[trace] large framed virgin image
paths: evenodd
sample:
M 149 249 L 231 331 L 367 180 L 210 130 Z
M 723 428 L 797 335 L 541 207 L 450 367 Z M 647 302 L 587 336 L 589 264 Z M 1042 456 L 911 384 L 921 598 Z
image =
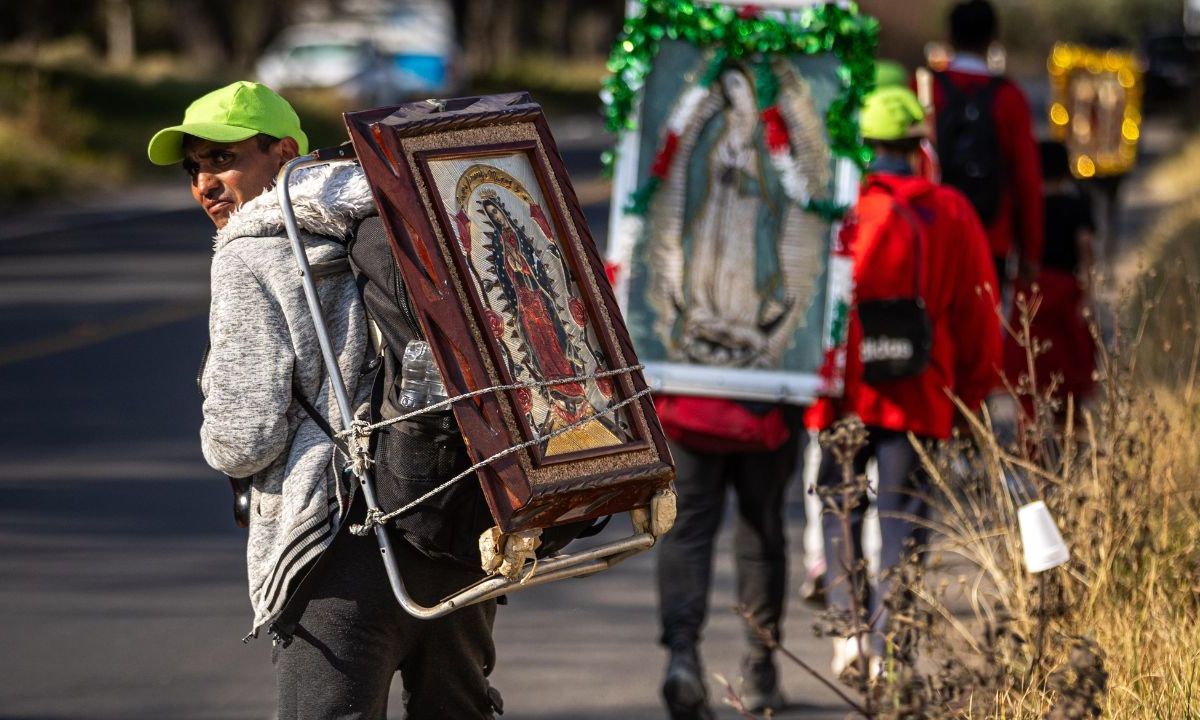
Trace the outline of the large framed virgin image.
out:
M 492 513 L 505 532 L 592 518 L 641 504 L 671 480 L 670 458 L 640 371 L 628 371 L 638 361 L 544 115 L 525 93 L 403 106 L 346 115 L 350 134 L 392 239 L 392 248 L 421 325 L 452 396 L 497 387 L 508 388 L 455 403 L 455 416 L 476 462 L 507 452 L 479 472 Z
M 633 339 L 655 391 L 805 405 L 817 397 L 841 395 L 852 272 L 840 221 L 857 196 L 860 174 L 869 156 L 858 134 L 857 113 L 864 92 L 872 86 L 876 23 L 849 4 L 799 0 L 769 0 L 752 4 L 703 0 L 630 0 L 625 28 L 614 44 L 603 92 L 608 129 L 617 135 L 608 253 Z

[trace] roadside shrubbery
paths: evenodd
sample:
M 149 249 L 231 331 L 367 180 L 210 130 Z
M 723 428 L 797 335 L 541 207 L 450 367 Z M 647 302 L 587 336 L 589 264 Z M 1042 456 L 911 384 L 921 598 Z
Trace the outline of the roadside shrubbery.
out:
M 241 77 L 199 75 L 177 58 L 154 56 L 142 58 L 129 71 L 115 71 L 94 55 L 87 44 L 66 40 L 31 53 L 0 48 L 0 204 L 54 195 L 77 189 L 101 190 L 165 172 L 146 162 L 145 145 L 156 130 L 179 122 L 187 105 L 199 96 Z M 585 112 L 599 107 L 598 92 L 604 70 L 603 61 L 568 61 L 531 55 L 477 78 L 462 94 L 532 90 L 550 112 Z M 295 107 L 314 148 L 338 144 L 347 138 L 342 113 L 356 108 L 332 91 L 284 92 Z
M 1053 382 L 1034 382 L 1034 357 L 1042 350 L 1028 328 L 1037 302 L 1023 299 L 1015 332 L 1028 352 L 1028 373 L 1010 392 L 1018 396 L 1016 431 L 983 413 L 945 447 L 924 450 L 923 461 L 932 478 L 934 542 L 923 563 L 916 560 L 898 569 L 895 582 L 906 588 L 888 606 L 895 621 L 882 674 L 873 679 L 860 674 L 844 678 L 862 715 L 885 718 L 1077 719 L 1099 717 L 1138 719 L 1200 718 L 1200 386 L 1200 198 L 1176 197 L 1147 231 L 1145 268 L 1121 296 L 1099 355 L 1095 397 L 1083 404 L 1052 398 Z M 1016 509 L 1034 497 L 1046 501 L 1072 553 L 1068 564 L 1034 576 L 1025 570 Z M 854 442 L 852 424 L 825 435 L 825 442 Z
M 201 95 L 236 78 L 196 77 L 164 60 L 148 59 L 126 73 L 113 71 L 96 58 L 69 47 L 63 50 L 43 49 L 36 57 L 0 55 L 0 203 L 47 197 L 75 190 L 92 192 L 117 189 L 138 178 L 154 177 L 170 171 L 151 166 L 145 155 L 146 143 L 156 130 L 179 122 L 187 105 Z M 345 109 L 332 98 L 304 96 L 296 99 L 296 108 L 315 147 L 339 143 L 346 138 L 340 115 Z
M 1200 446 L 1200 398 L 1185 384 L 1167 383 L 1138 369 L 1142 346 L 1162 340 L 1147 333 L 1148 319 L 1102 350 L 1097 397 L 1083 406 L 1054 400 L 1049 388 L 1028 401 L 1015 436 L 997 427 L 986 413 L 971 417 L 968 429 L 945 446 L 919 449 L 930 476 L 935 538 L 924 563 L 916 557 L 896 570 L 892 582 L 903 589 L 888 602 L 893 623 L 880 675 L 848 674 L 840 680 L 857 694 L 856 711 L 872 718 L 981 718 L 1009 720 L 1200 717 Z M 1025 571 L 1017 508 L 1035 497 L 1046 501 L 1072 553 L 1069 563 L 1036 576 Z M 1197 362 L 1196 327 L 1176 328 L 1177 345 L 1159 352 L 1161 368 L 1187 369 Z M 851 458 L 864 435 L 857 419 L 849 419 L 822 436 L 843 458 Z M 827 618 L 837 636 L 863 631 L 869 618 Z M 1015 331 L 1024 335 L 1031 360 L 1037 351 L 1025 321 Z M 1023 381 L 1012 391 L 1027 396 L 1037 384 Z M 1151 319 L 1157 308 L 1149 303 L 1140 316 Z M 850 569 L 865 583 L 865 566 Z

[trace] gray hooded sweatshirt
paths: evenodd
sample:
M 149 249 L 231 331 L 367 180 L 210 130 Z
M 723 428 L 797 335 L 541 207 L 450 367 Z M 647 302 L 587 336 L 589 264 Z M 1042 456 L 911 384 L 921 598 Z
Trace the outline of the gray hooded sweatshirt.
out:
M 272 188 L 238 209 L 216 236 L 211 272 L 210 350 L 201 379 L 204 400 L 201 438 L 204 457 L 213 468 L 233 477 L 252 477 L 251 512 L 247 550 L 248 580 L 256 633 L 281 611 L 297 581 L 332 540 L 354 491 L 335 472 L 334 445 L 317 424 L 305 414 L 292 393 L 295 386 L 337 431 L 344 427 L 327 377 L 297 266 L 285 230 L 276 192 Z M 292 176 L 292 201 L 309 261 L 316 264 L 345 256 L 343 241 L 359 219 L 375 211 L 370 190 L 358 165 L 315 167 Z M 368 398 L 371 383 L 361 377 L 367 343 L 365 314 L 352 274 L 339 271 L 316 280 L 330 336 L 347 389 L 359 409 Z

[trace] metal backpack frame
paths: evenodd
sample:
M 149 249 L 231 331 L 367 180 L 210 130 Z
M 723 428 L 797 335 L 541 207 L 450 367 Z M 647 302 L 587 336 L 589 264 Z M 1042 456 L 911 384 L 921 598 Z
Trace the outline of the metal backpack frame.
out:
M 579 552 L 536 561 L 534 567 L 516 580 L 497 575 L 485 578 L 430 607 L 423 606 L 413 600 L 404 586 L 386 524 L 376 522 L 372 527 L 379 545 L 388 580 L 397 601 L 406 612 L 420 619 L 431 619 L 443 616 L 462 607 L 558 580 L 591 575 L 605 570 L 626 559 L 651 548 L 665 528 L 659 528 L 649 508 L 635 508 L 629 512 L 635 529 L 631 536 Z M 337 147 L 319 150 L 291 160 L 277 174 L 276 187 L 285 227 L 299 270 L 307 304 L 313 319 L 325 369 L 333 389 L 343 427 L 351 428 L 355 425 L 354 411 L 328 333 L 315 282 L 299 233 L 290 197 L 289 180 L 296 170 L 322 165 L 358 163 L 355 152 L 349 142 Z M 381 513 L 370 464 L 354 461 L 352 468 L 367 503 L 368 513 Z

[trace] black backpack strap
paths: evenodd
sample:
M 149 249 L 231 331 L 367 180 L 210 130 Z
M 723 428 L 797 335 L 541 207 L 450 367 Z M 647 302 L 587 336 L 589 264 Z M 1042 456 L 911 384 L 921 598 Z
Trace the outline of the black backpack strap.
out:
M 965 101 L 965 94 L 949 77 L 947 71 L 936 71 L 932 73 L 935 80 L 951 102 L 961 102 Z
M 1008 82 L 1006 78 L 1002 76 L 992 76 L 988 82 L 974 94 L 979 102 L 990 109 L 992 106 L 995 96 L 1001 87 L 1002 87 Z
M 925 234 L 921 222 L 916 215 L 910 204 L 902 199 L 898 199 L 892 195 L 893 211 L 907 222 L 914 235 L 914 286 L 913 293 L 915 298 L 921 298 L 923 249 Z
M 576 537 L 578 539 L 593 537 L 603 531 L 612 519 L 612 515 L 609 515 L 595 521 L 589 526 L 580 532 Z
M 913 293 L 915 298 L 921 298 L 922 252 L 926 237 L 923 224 L 918 217 L 910 202 L 906 199 L 896 195 L 890 186 L 878 181 L 869 181 L 866 186 L 880 188 L 890 199 L 892 212 L 902 218 L 910 227 L 913 233 L 914 243 L 914 288 Z
M 990 76 L 989 80 L 979 89 L 973 92 L 969 93 L 950 79 L 946 70 L 932 73 L 935 80 L 946 94 L 948 101 L 956 105 L 963 104 L 973 101 L 981 102 L 989 107 L 997 91 L 1009 81 L 1004 76 L 996 75 Z
M 348 255 L 326 261 L 314 263 L 310 263 L 310 271 L 314 279 L 317 279 L 343 272 L 351 272 L 351 267 Z
M 330 439 L 338 450 L 347 458 L 352 457 L 348 446 L 343 440 L 339 439 L 327 419 L 307 400 L 298 384 L 293 382 L 293 395 L 306 413 Z

